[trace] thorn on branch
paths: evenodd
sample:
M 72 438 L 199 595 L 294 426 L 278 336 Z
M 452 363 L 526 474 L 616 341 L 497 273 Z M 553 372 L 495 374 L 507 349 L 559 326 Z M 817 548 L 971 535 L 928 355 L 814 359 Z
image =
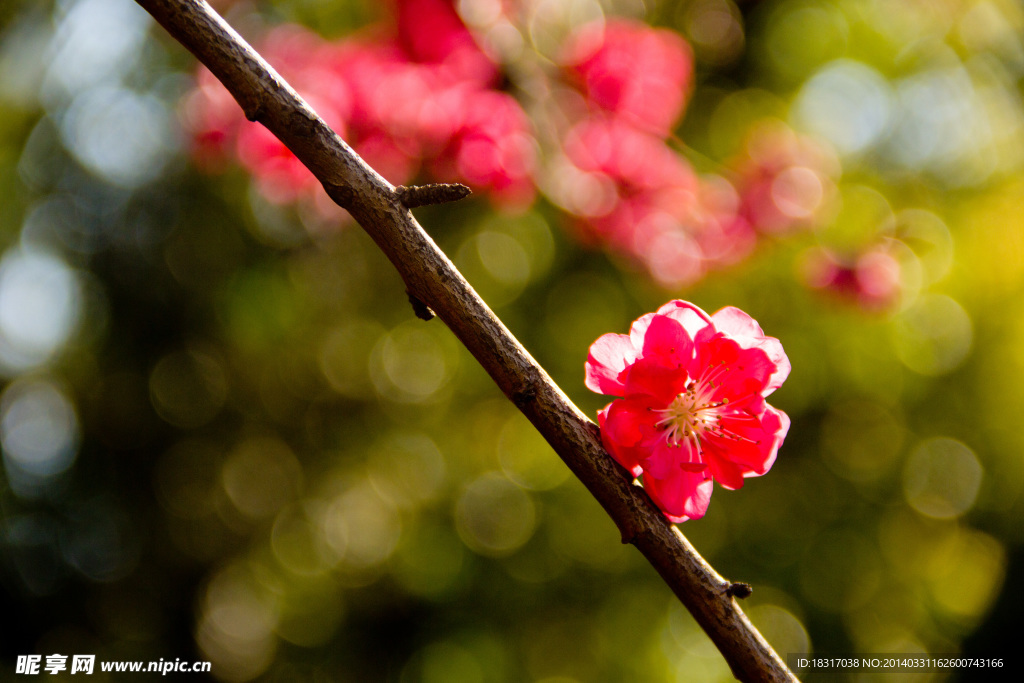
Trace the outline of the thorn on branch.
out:
M 448 184 L 442 184 L 438 183 L 419 186 L 399 186 L 395 188 L 395 193 L 402 205 L 409 209 L 421 206 L 446 203 L 460 200 L 471 194 L 470 188 L 464 185 L 456 183 Z
M 749 597 L 754 590 L 750 584 L 742 582 L 730 582 L 725 591 L 727 596 L 743 599 Z
M 425 321 L 429 321 L 435 317 L 435 313 L 423 302 L 417 297 L 407 290 L 407 295 L 416 316 Z

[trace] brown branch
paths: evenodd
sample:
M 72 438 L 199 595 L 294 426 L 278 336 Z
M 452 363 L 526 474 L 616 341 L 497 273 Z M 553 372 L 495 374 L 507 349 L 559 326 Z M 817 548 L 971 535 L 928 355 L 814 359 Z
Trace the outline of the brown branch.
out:
M 333 199 L 350 212 L 394 264 L 413 300 L 437 313 L 504 392 L 527 417 L 618 525 L 624 542 L 632 543 L 651 563 L 724 655 L 737 679 L 748 681 L 796 681 L 795 677 L 742 612 L 732 596 L 741 594 L 709 565 L 602 447 L 597 426 L 581 413 L 490 310 L 418 224 L 391 185 L 358 157 L 260 56 L 202 0 L 137 0 L 170 34 L 206 65 L 234 96 L 249 119 L 265 125 L 315 174 Z

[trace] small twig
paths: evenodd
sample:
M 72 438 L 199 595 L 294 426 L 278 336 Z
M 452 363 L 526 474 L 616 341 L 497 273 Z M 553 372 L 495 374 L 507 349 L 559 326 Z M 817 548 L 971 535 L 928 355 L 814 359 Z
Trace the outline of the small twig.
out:
M 461 200 L 471 194 L 471 190 L 468 186 L 457 183 L 437 183 L 418 186 L 397 186 L 394 191 L 402 205 L 409 209 L 421 206 L 440 204 Z
M 726 595 L 740 599 L 744 599 L 750 596 L 753 592 L 753 588 L 749 583 L 739 582 L 732 582 L 727 586 L 725 591 Z

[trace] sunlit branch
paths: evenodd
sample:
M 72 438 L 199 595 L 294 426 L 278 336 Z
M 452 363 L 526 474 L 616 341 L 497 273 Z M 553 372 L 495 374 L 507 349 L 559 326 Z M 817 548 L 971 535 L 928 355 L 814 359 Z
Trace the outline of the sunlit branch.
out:
M 491 311 L 411 215 L 399 192 L 367 165 L 227 23 L 202 0 L 137 0 L 170 34 L 198 58 L 228 88 L 249 119 L 267 127 L 313 172 L 333 200 L 350 212 L 394 264 L 413 300 L 442 319 L 595 497 L 618 526 L 624 542 L 633 543 L 650 562 L 721 651 L 737 678 L 746 681 L 792 681 L 796 679 L 734 601 L 745 593 L 716 573 L 603 448 L 597 427 L 567 397 Z

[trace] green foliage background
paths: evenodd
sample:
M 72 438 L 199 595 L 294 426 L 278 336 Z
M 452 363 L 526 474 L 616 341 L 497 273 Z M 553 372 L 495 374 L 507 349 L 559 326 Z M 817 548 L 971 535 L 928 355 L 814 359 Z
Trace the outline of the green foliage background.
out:
M 638 553 L 620 543 L 610 520 L 441 323 L 416 320 L 397 274 L 356 226 L 324 231 L 300 209 L 273 207 L 255 193 L 241 170 L 202 176 L 188 164 L 176 114 L 194 65 L 134 4 L 120 0 L 69 0 L 55 3 L 8 2 L 0 10 L 0 347 L 2 471 L 0 478 L 1 614 L 18 632 L 2 642 L 6 677 L 17 654 L 95 653 L 100 660 L 209 659 L 218 680 L 452 682 L 717 681 L 731 678 L 723 660 Z M 784 343 L 795 370 L 771 401 L 794 420 L 773 472 L 736 492 L 717 490 L 707 517 L 682 529 L 721 574 L 755 585 L 748 613 L 780 653 L 965 653 L 1012 658 L 1022 560 L 1024 305 L 1023 9 L 1012 0 L 834 0 L 607 2 L 602 8 L 674 28 L 690 38 L 697 52 L 699 86 L 678 134 L 693 162 L 711 169 L 736 151 L 749 124 L 768 115 L 787 119 L 799 130 L 832 131 L 808 112 L 808 95 L 825 74 L 858 74 L 866 102 L 883 93 L 892 118 L 880 129 L 867 106 L 846 130 L 840 209 L 821 231 L 769 242 L 748 261 L 684 291 L 666 291 L 600 252 L 583 249 L 566 236 L 561 213 L 543 201 L 521 216 L 498 213 L 483 199 L 416 211 L 421 222 L 553 378 L 590 415 L 604 404 L 582 386 L 588 344 L 676 296 L 707 309 L 739 305 Z M 856 248 L 882 235 L 898 235 L 909 249 L 901 302 L 891 311 L 873 314 L 806 288 L 797 275 L 802 253 L 813 244 Z M 337 38 L 378 17 L 373 3 L 280 0 L 233 8 L 243 27 L 292 20 Z M 744 31 L 740 43 L 708 38 L 705 12 L 721 12 Z M 913 680 L 952 680 L 956 674 L 921 674 Z M 805 680 L 846 680 L 832 671 Z

